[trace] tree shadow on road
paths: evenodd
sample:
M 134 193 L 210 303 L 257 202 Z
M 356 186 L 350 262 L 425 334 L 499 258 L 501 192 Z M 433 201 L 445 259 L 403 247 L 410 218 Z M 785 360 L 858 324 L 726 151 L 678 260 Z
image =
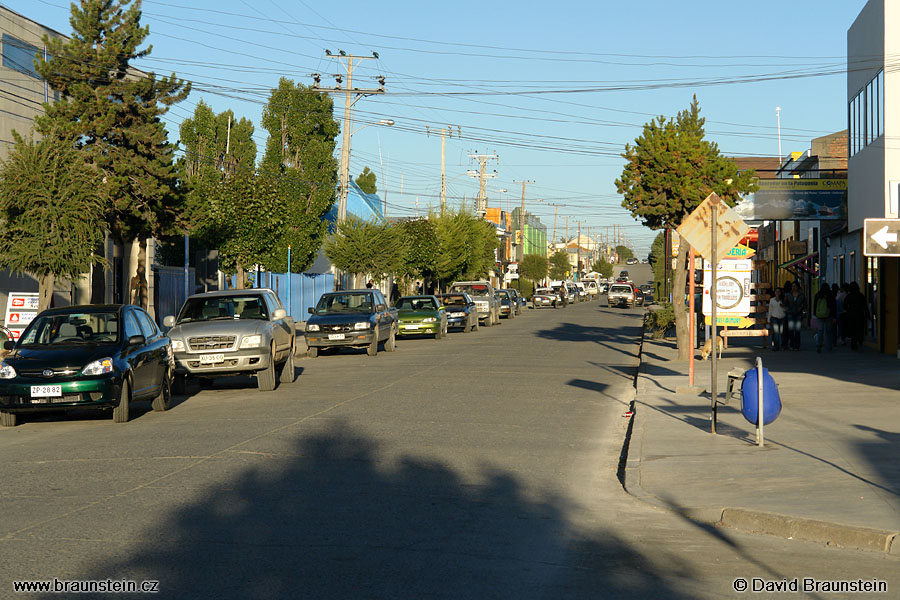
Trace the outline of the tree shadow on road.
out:
M 381 457 L 387 450 L 339 421 L 315 433 L 299 434 L 284 453 L 261 457 L 229 478 L 222 477 L 140 534 L 137 549 L 124 553 L 118 561 L 104 561 L 79 579 L 157 579 L 164 598 L 264 598 L 271 600 L 306 598 L 518 598 L 688 598 L 671 583 L 691 579 L 690 570 L 665 576 L 661 568 L 612 533 L 586 533 L 573 526 L 567 517 L 573 508 L 569 499 L 527 490 L 511 473 L 487 468 L 463 476 L 442 463 L 406 456 L 387 463 Z M 183 494 L 195 488 L 202 472 L 219 467 L 232 456 L 226 452 L 153 484 L 160 495 Z M 118 506 L 128 506 L 129 497 L 110 499 Z

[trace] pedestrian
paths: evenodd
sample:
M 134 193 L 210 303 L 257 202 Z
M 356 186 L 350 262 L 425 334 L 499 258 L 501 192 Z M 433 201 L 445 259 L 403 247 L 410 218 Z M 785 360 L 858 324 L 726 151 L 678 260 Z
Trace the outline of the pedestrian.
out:
M 861 346 L 864 338 L 870 314 L 865 296 L 861 293 L 860 288 L 858 283 L 854 281 L 849 284 L 849 292 L 844 300 L 844 308 L 847 315 L 846 320 L 848 332 L 851 342 L 851 349 L 856 350 L 861 350 Z
M 816 349 L 817 353 L 821 353 L 823 345 L 827 346 L 827 350 L 831 352 L 833 343 L 832 334 L 832 328 L 835 311 L 835 303 L 831 293 L 831 287 L 824 282 L 815 296 L 813 304 L 814 316 L 817 322 L 816 333 L 815 337 L 816 341 Z
M 847 322 L 847 315 L 844 302 L 849 292 L 849 285 L 845 282 L 840 285 L 839 291 L 836 295 L 836 307 L 837 317 L 836 321 L 837 325 L 837 335 L 836 339 L 840 340 L 840 345 L 846 345 L 846 338 L 849 337 L 849 328 Z
M 784 307 L 784 294 L 782 288 L 776 287 L 773 292 L 774 296 L 769 300 L 768 307 L 768 322 L 770 327 L 772 338 L 772 347 L 773 351 L 777 351 L 781 348 L 784 329 L 785 310 Z
M 369 280 L 366 285 L 367 290 L 368 289 L 370 289 L 374 288 L 374 280 Z
M 795 281 L 791 284 L 790 291 L 786 296 L 786 324 L 788 344 L 792 350 L 800 351 L 801 333 L 802 323 L 806 307 L 807 301 L 800 288 L 799 283 Z

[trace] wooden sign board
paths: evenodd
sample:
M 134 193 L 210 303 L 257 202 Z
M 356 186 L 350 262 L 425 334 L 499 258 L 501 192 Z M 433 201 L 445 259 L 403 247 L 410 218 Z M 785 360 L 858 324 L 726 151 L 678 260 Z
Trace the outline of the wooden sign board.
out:
M 725 204 L 715 193 L 711 193 L 682 223 L 676 231 L 690 243 L 697 253 L 708 260 L 720 262 L 731 250 L 748 232 L 749 228 L 736 212 Z M 717 257 L 711 257 L 711 243 L 713 226 L 716 232 Z M 716 209 L 716 220 L 713 224 L 712 214 L 714 205 Z

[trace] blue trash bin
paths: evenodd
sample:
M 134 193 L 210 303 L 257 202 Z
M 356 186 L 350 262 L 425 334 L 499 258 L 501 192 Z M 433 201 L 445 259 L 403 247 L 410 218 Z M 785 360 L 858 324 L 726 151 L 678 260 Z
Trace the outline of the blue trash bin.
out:
M 756 367 L 745 372 L 741 388 L 742 392 L 742 404 L 741 411 L 746 420 L 754 425 L 758 425 L 758 377 Z M 767 368 L 763 368 L 763 418 L 764 426 L 772 423 L 780 414 L 782 406 L 777 386 Z

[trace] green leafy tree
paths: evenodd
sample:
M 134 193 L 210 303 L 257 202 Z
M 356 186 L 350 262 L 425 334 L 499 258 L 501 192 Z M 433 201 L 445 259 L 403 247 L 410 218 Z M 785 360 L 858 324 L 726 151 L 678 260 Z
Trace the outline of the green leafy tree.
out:
M 468 248 L 466 267 L 463 276 L 468 279 L 477 279 L 485 277 L 496 267 L 495 251 L 499 246 L 499 241 L 494 224 L 488 221 L 469 215 Z
M 460 279 L 484 279 L 495 266 L 495 251 L 499 246 L 495 225 L 472 215 L 463 208 L 454 211 L 448 210 L 441 214 L 434 214 L 429 217 L 434 223 L 439 245 L 439 251 L 435 274 L 444 285 Z
M 266 264 L 272 269 L 284 272 L 287 268 L 287 246 L 291 245 L 293 270 L 304 270 L 312 263 L 328 232 L 327 224 L 323 218 L 334 205 L 337 182 L 337 161 L 335 157 L 335 139 L 339 131 L 339 124 L 333 119 L 333 102 L 329 95 L 282 77 L 277 88 L 273 89 L 262 116 L 262 126 L 270 133 L 259 170 L 278 181 L 279 192 L 284 201 L 282 215 L 270 215 L 278 220 L 277 227 L 273 227 Z
M 363 192 L 370 194 L 374 194 L 377 192 L 376 179 L 376 175 L 368 167 L 364 167 L 363 172 L 359 175 L 355 181 L 357 185 L 361 188 Z
M 648 259 L 654 276 L 654 298 L 663 299 L 666 286 L 666 268 L 665 233 L 660 231 L 652 243 L 650 254 Z
M 616 252 L 618 256 L 619 260 L 623 262 L 629 259 L 634 257 L 634 253 L 629 247 L 622 245 L 618 245 L 616 248 Z
M 700 107 L 695 95 L 689 108 L 678 113 L 676 118 L 670 119 L 660 116 L 646 124 L 641 135 L 635 141 L 634 145 L 628 144 L 622 156 L 626 161 L 621 177 L 616 180 L 617 191 L 624 196 L 622 205 L 651 229 L 676 228 L 712 191 L 731 206 L 744 194 L 758 189 L 751 179 L 756 175 L 751 171 L 737 172 L 737 166 L 733 161 L 721 155 L 716 144 L 704 139 L 704 120 L 700 115 Z M 677 301 L 673 303 L 680 360 L 687 359 L 691 350 L 689 340 L 689 325 L 683 295 L 686 279 L 686 252 L 680 252 L 674 275 L 673 289 L 677 291 Z
M 549 272 L 549 261 L 545 256 L 538 254 L 526 254 L 519 264 L 519 272 L 520 276 L 532 281 L 539 281 L 545 279 Z
M 379 279 L 397 271 L 401 266 L 405 252 L 405 245 L 399 229 L 388 224 L 363 220 L 351 215 L 338 227 L 337 232 L 328 238 L 324 245 L 325 254 L 338 269 L 358 276 L 371 275 Z
M 14 144 L 7 158 L 0 166 L 0 263 L 17 273 L 34 275 L 39 281 L 39 311 L 49 307 L 56 277 L 76 278 L 89 270 L 92 264 L 105 264 L 93 251 L 102 241 L 103 206 L 98 195 L 98 174 L 85 163 L 85 154 L 75 149 L 69 140 L 50 135 L 37 144 L 32 137 L 26 140 L 14 133 Z
M 155 73 L 137 73 L 130 64 L 151 54 L 151 47 L 141 48 L 150 30 L 140 25 L 140 3 L 127 0 L 82 0 L 71 5 L 72 36 L 67 39 L 44 36 L 47 54 L 34 60 L 38 73 L 63 98 L 58 102 L 44 103 L 44 114 L 35 119 L 35 130 L 43 135 L 54 134 L 71 141 L 86 154 L 92 168 L 101 175 L 99 188 L 104 198 L 106 224 L 113 236 L 122 243 L 137 240 L 139 244 L 137 271 L 132 281 L 131 299 L 147 308 L 146 240 L 151 237 L 161 237 L 171 232 L 180 211 L 181 199 L 176 182 L 173 146 L 168 143 L 162 119 L 170 106 L 186 98 L 191 86 L 173 75 L 158 78 Z
M 559 250 L 552 254 L 549 260 L 549 274 L 551 279 L 556 280 L 563 280 L 567 278 L 567 273 L 569 273 L 572 268 L 568 258 L 568 253 L 562 250 Z
M 607 278 L 612 277 L 613 273 L 613 265 L 607 261 L 604 257 L 602 257 L 595 261 L 591 267 L 592 271 L 599 273 L 602 277 Z
M 435 223 L 429 219 L 418 219 L 401 222 L 397 227 L 401 236 L 405 241 L 405 252 L 398 271 L 399 275 L 414 279 L 429 280 L 435 278 L 440 251 L 440 246 Z

